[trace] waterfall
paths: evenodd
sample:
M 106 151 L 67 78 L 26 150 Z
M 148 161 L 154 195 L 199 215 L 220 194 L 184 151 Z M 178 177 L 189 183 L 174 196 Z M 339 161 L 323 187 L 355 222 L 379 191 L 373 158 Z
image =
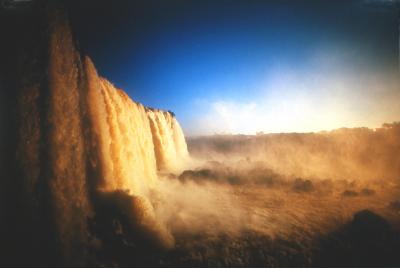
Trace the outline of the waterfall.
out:
M 54 265 L 54 262 L 76 267 L 87 262 L 88 248 L 93 247 L 93 234 L 89 223 L 102 213 L 104 204 L 111 205 L 129 221 L 129 226 L 135 233 L 143 233 L 142 237 L 166 248 L 172 247 L 175 241 L 167 228 L 156 216 L 151 193 L 159 186 L 158 173 L 163 172 L 177 172 L 188 159 L 187 145 L 181 128 L 173 113 L 146 107 L 134 101 L 124 92 L 105 79 L 99 76 L 91 60 L 79 53 L 65 14 L 58 10 L 45 10 L 42 21 L 32 26 L 33 31 L 26 31 L 23 59 L 15 63 L 16 79 L 9 77 L 10 97 L 15 100 L 15 107 L 9 107 L 13 124 L 4 134 L 13 141 L 6 147 L 11 156 L 2 184 L 9 186 L 10 191 L 1 193 L 7 204 L 19 204 L 18 212 L 9 205 L 0 211 L 1 223 L 11 230 L 4 241 L 5 245 L 16 245 L 9 251 L 20 252 L 26 257 L 19 260 L 22 264 Z

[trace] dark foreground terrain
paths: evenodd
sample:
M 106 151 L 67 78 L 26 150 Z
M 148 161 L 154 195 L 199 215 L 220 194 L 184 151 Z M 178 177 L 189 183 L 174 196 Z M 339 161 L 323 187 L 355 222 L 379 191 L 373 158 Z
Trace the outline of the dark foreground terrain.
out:
M 98 259 L 94 264 L 100 267 L 131 267 L 135 265 L 150 267 L 330 267 L 400 267 L 400 200 L 396 199 L 400 192 L 400 186 L 395 184 L 365 183 L 350 181 L 337 182 L 273 177 L 263 180 L 243 181 L 241 176 L 224 178 L 213 170 L 204 169 L 184 172 L 179 178 L 168 179 L 168 183 L 177 183 L 186 189 L 192 189 L 194 196 L 199 189 L 216 187 L 221 196 L 221 202 L 225 202 L 224 195 L 228 194 L 232 197 L 226 205 L 214 204 L 221 210 L 226 210 L 226 214 L 211 212 L 196 212 L 182 205 L 176 212 L 176 218 L 167 223 L 176 240 L 175 248 L 167 251 L 156 250 L 150 245 L 144 247 L 137 234 L 125 232 L 124 223 L 124 215 L 118 215 L 111 209 L 103 214 L 92 227 L 103 243 L 96 252 Z M 203 207 L 204 211 L 212 208 Z

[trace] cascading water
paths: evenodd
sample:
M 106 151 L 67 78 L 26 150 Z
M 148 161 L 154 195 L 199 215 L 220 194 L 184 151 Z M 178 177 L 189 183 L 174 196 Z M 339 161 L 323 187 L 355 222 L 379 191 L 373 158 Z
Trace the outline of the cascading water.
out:
M 89 121 L 91 121 L 92 143 L 96 144 L 92 150 L 96 153 L 93 157 L 98 159 L 98 164 L 94 165 L 99 168 L 98 191 L 106 194 L 115 191 L 123 191 L 133 198 L 127 212 L 124 204 L 119 207 L 132 216 L 131 223 L 136 227 L 142 228 L 149 233 L 154 233 L 160 238 L 159 242 L 165 247 L 170 247 L 173 243 L 173 238 L 159 221 L 155 217 L 152 205 L 148 197 L 151 190 L 157 187 L 157 171 L 176 171 L 181 163 L 187 162 L 188 156 L 187 147 L 182 130 L 174 116 L 169 112 L 147 108 L 140 104 L 133 101 L 121 90 L 117 89 L 109 82 L 103 78 L 98 77 L 94 67 L 89 58 L 86 58 L 85 63 L 88 80 L 87 106 L 89 111 Z
M 4 185 L 8 185 L 9 193 L 2 192 L 0 197 L 20 206 L 17 212 L 10 205 L 1 210 L 1 223 L 13 230 L 7 234 L 5 245 L 17 244 L 9 250 L 30 256 L 20 260 L 24 264 L 53 264 L 57 262 L 73 266 L 87 262 L 87 249 L 92 247 L 93 240 L 89 224 L 102 209 L 101 204 L 105 202 L 113 203 L 115 208 L 127 217 L 131 228 L 165 248 L 171 247 L 174 243 L 173 238 L 162 222 L 157 219 L 151 198 L 151 194 L 158 184 L 158 172 L 174 172 L 189 157 L 183 131 L 172 113 L 148 108 L 131 100 L 126 93 L 116 88 L 104 78 L 99 77 L 93 64 L 88 57 L 83 58 L 77 50 L 66 16 L 58 10 L 47 9 L 39 12 L 42 19 L 22 38 L 27 41 L 23 48 L 24 53 L 18 52 L 25 57 L 14 68 L 19 71 L 15 79 L 9 78 L 10 98 L 15 99 L 15 107 L 9 107 L 15 122 L 7 131 L 6 136 L 15 140 L 7 148 L 15 158 L 9 161 L 13 164 L 6 167 Z M 24 241 L 24 247 L 12 241 Z
M 155 149 L 158 170 L 165 171 L 170 171 L 179 170 L 179 167 L 187 160 L 188 152 L 184 136 L 181 128 L 175 117 L 169 112 L 147 108 L 147 113 L 150 123 Z

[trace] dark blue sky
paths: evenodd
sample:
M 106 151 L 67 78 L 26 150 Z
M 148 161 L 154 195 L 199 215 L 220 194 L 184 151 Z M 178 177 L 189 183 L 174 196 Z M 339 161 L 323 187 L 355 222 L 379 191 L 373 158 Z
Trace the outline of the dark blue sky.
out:
M 395 80 L 397 64 L 397 14 L 395 8 L 358 1 L 254 1 L 228 0 L 198 1 L 145 0 L 141 1 L 88 1 L 81 3 L 74 1 L 69 5 L 73 24 L 82 49 L 92 58 L 100 74 L 127 92 L 133 99 L 146 105 L 174 111 L 188 135 L 192 135 L 225 132 L 241 133 L 295 131 L 310 131 L 347 126 L 376 126 L 381 123 L 399 118 L 400 111 L 396 110 L 392 97 L 397 97 L 399 89 Z M 385 99 L 379 105 L 372 103 L 377 97 Z M 383 105 L 390 110 L 375 114 Z

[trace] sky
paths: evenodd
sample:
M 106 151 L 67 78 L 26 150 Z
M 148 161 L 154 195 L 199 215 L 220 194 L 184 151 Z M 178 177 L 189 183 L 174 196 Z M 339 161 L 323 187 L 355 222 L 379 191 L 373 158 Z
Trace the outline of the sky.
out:
M 400 91 L 398 63 L 398 15 L 393 0 L 304 1 L 200 0 L 86 1 L 70 0 L 68 4 L 72 24 L 81 49 L 92 58 L 100 74 L 128 93 L 132 99 L 148 106 L 174 111 L 187 136 L 218 134 L 253 134 L 257 132 L 305 132 L 327 130 L 343 127 L 379 127 L 383 122 L 400 121 Z

